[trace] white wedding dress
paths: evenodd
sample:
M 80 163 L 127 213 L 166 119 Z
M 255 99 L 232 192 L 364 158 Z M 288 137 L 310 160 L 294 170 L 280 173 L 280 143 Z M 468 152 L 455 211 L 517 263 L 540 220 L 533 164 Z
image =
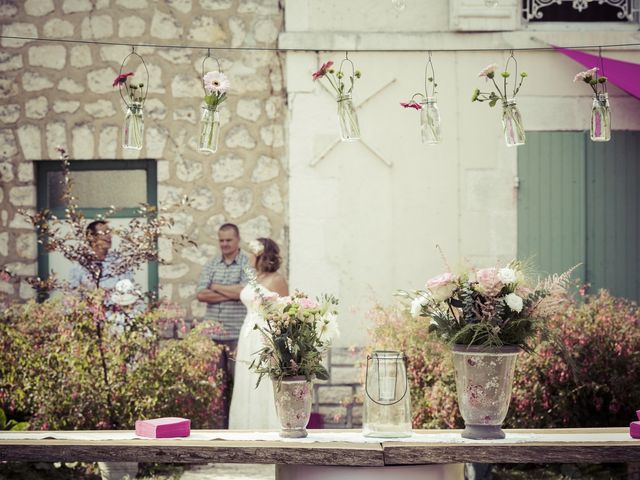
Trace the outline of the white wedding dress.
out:
M 255 304 L 257 295 L 252 286 L 246 285 L 240 293 L 240 299 L 247 309 L 247 314 L 240 331 L 236 355 L 235 376 L 229 416 L 229 429 L 264 429 L 279 430 L 280 426 L 274 405 L 272 381 L 268 376 L 264 376 L 258 388 L 254 388 L 258 379 L 258 374 L 248 369 L 256 354 L 263 346 L 262 334 L 258 330 L 254 330 L 254 325 L 265 325 L 264 319 L 256 310 Z M 271 292 L 263 286 L 258 287 L 266 292 Z

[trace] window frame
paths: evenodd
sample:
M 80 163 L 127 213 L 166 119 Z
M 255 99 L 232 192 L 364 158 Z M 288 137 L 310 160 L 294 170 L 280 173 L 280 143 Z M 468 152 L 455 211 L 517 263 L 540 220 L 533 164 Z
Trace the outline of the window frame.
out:
M 153 206 L 158 207 L 157 180 L 157 165 L 155 160 L 147 159 L 137 159 L 133 160 L 74 160 L 69 162 L 70 171 L 110 171 L 144 170 L 146 174 L 146 203 Z M 49 186 L 47 177 L 49 173 L 63 172 L 62 161 L 40 160 L 34 162 L 36 185 L 36 207 L 38 211 L 48 209 L 59 218 L 64 218 L 64 207 L 51 208 L 48 204 L 49 194 Z M 49 277 L 49 254 L 42 243 L 38 243 L 38 254 L 37 269 L 39 277 L 45 279 Z M 157 261 L 149 261 L 148 266 L 148 291 L 157 294 L 159 286 L 159 266 Z M 109 218 L 132 218 L 141 217 L 137 207 L 119 209 Z M 104 208 L 90 208 L 78 209 L 88 218 L 94 218 L 100 214 L 104 215 L 108 210 L 108 206 Z

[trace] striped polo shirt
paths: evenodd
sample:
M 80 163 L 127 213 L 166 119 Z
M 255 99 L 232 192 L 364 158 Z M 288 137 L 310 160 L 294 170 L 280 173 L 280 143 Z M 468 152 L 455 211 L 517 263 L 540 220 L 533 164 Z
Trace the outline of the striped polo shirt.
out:
M 225 285 L 232 285 L 237 284 L 246 285 L 249 279 L 244 267 L 249 267 L 249 257 L 241 250 L 232 262 L 227 264 L 221 254 L 205 264 L 198 286 L 198 291 L 209 288 L 214 283 Z M 212 335 L 213 340 L 234 340 L 238 338 L 241 327 L 247 312 L 245 307 L 240 300 L 231 300 L 223 302 L 207 304 L 205 319 L 219 321 L 223 327 L 222 332 Z

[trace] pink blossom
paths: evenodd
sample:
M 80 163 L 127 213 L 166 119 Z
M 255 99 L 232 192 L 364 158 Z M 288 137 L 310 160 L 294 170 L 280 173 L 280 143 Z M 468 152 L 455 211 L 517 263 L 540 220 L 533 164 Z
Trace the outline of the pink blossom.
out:
M 431 293 L 433 297 L 436 301 L 443 301 L 451 297 L 451 296 L 457 287 L 457 277 L 448 271 L 438 276 L 432 278 L 427 281 L 426 287 Z
M 575 82 L 581 80 L 587 82 L 588 82 L 595 76 L 598 69 L 597 67 L 594 67 L 590 69 L 576 74 L 573 81 Z
M 319 307 L 318 303 L 314 300 L 309 298 L 302 298 L 298 300 L 298 304 L 304 309 L 313 309 Z
M 8 272 L 4 271 L 0 271 L 0 280 L 7 282 L 8 282 L 11 280 L 11 276 Z
M 329 61 L 323 64 L 318 71 L 317 71 L 312 74 L 312 78 L 314 81 L 322 77 L 326 74 L 328 70 L 334 63 L 333 61 L 329 60 Z
M 406 102 L 401 102 L 400 105 L 405 108 L 413 108 L 417 110 L 421 110 L 422 108 L 422 107 L 419 103 L 415 102 L 411 102 L 405 103 Z
M 478 77 L 485 77 L 487 80 L 493 77 L 497 68 L 497 64 L 491 64 L 489 65 L 479 72 Z
M 493 268 L 489 268 L 481 269 L 476 272 L 476 279 L 478 283 L 478 290 L 482 293 L 490 293 L 500 289 L 503 285 L 499 278 L 498 273 L 498 269 L 491 267 Z
M 133 72 L 129 72 L 124 74 L 119 74 L 114 80 L 112 84 L 113 87 L 118 86 L 126 82 L 126 81 L 129 76 L 133 76 L 134 74 Z

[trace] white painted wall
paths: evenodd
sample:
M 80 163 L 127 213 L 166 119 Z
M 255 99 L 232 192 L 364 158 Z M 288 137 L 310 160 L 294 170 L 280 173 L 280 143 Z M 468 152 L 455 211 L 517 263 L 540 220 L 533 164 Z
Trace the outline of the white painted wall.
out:
M 442 145 L 425 146 L 420 143 L 418 113 L 398 106 L 422 87 L 426 53 L 352 53 L 348 56 L 364 74 L 353 95 L 356 105 L 365 102 L 358 110 L 363 142 L 338 143 L 314 166 L 310 165 L 339 139 L 335 99 L 324 87 L 311 81 L 311 74 L 326 59 L 341 60 L 343 53 L 287 53 L 287 83 L 290 118 L 288 140 L 290 164 L 290 285 L 313 293 L 332 292 L 341 297 L 341 346 L 364 345 L 368 326 L 363 314 L 375 301 L 389 303 L 396 288 L 420 288 L 428 278 L 446 269 L 435 246 L 440 245 L 453 267 L 466 260 L 479 267 L 510 260 L 516 255 L 516 197 L 517 149 L 503 145 L 499 108 L 470 102 L 473 89 L 484 85 L 476 73 L 489 63 L 505 64 L 508 52 L 437 52 L 433 54 L 444 133 Z M 319 49 L 443 49 L 485 47 L 533 47 L 553 43 L 561 45 L 616 43 L 638 41 L 638 32 L 590 30 L 537 31 L 523 30 L 500 33 L 458 33 L 449 31 L 449 1 L 408 1 L 405 11 L 397 12 L 389 1 L 289 0 L 286 4 L 286 31 L 280 35 L 280 46 Z M 573 75 L 582 68 L 573 61 L 554 52 L 517 52 L 519 66 L 529 74 L 518 100 L 527 130 L 587 130 L 591 103 L 589 86 L 572 83 Z M 614 129 L 640 129 L 640 103 L 612 86 L 610 90 Z M 638 61 L 638 51 L 607 51 L 607 56 Z M 394 165 L 389 168 L 372 150 Z

